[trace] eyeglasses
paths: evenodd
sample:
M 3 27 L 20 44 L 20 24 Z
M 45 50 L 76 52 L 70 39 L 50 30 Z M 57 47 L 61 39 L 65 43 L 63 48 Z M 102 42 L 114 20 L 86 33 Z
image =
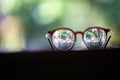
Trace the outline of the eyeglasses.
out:
M 75 32 L 69 28 L 60 28 L 50 31 L 46 34 L 46 38 L 47 38 L 53 50 L 56 48 L 57 50 L 64 51 L 71 50 L 74 46 L 76 42 L 76 36 L 77 34 L 81 34 L 82 35 L 82 39 L 84 43 L 88 49 L 104 49 L 107 45 L 112 35 L 112 31 L 109 29 L 104 28 L 100 27 L 91 27 L 87 28 L 84 32 L 82 32 L 81 31 Z M 108 35 L 109 31 L 110 33 L 108 37 Z

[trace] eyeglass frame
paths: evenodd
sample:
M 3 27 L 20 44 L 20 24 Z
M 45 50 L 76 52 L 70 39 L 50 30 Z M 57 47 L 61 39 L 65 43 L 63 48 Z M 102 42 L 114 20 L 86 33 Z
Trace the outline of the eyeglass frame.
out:
M 52 36 L 53 36 L 54 32 L 58 31 L 58 30 L 68 30 L 68 31 L 71 31 L 73 34 L 75 39 L 74 39 L 74 42 L 71 48 L 65 51 L 68 51 L 71 50 L 75 45 L 77 38 L 76 36 L 77 36 L 77 34 L 81 34 L 82 35 L 82 41 L 83 41 L 87 48 L 91 50 L 87 45 L 84 39 L 84 35 L 86 31 L 90 30 L 90 29 L 96 28 L 96 29 L 101 29 L 104 30 L 105 33 L 106 34 L 105 42 L 104 45 L 100 49 L 102 48 L 105 49 L 112 35 L 113 32 L 110 29 L 104 28 L 103 27 L 97 27 L 97 26 L 95 26 L 94 27 L 93 26 L 86 29 L 82 32 L 82 31 L 76 31 L 76 32 L 69 28 L 58 28 L 47 32 L 46 37 L 48 40 L 50 44 L 53 51 L 54 51 L 54 48 L 60 51 L 63 51 L 58 49 L 57 47 L 55 47 L 55 45 L 53 44 Z M 108 37 L 108 32 L 110 32 L 110 34 L 109 37 Z M 51 40 L 49 38 L 51 38 Z M 49 35 L 51 35 L 49 36 Z M 54 46 L 54 48 L 53 47 Z M 51 37 L 50 36 L 51 36 Z M 107 38 L 108 38 L 108 39 Z M 98 49 L 99 49 L 99 48 Z

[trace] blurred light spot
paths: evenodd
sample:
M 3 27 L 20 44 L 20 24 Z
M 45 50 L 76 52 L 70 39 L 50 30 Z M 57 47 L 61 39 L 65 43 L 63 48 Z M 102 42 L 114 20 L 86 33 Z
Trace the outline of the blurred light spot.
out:
M 88 17 L 90 13 L 90 6 L 88 2 L 87 1 L 83 1 L 79 3 L 77 1 L 75 2 L 74 0 L 73 2 L 69 2 L 67 6 L 67 12 L 66 10 L 67 14 L 66 16 L 65 14 L 63 21 L 62 19 L 63 23 L 63 26 L 67 26 L 75 30 L 80 30 L 78 29 L 83 30 L 85 29 L 85 27 L 89 21 L 88 19 L 90 19 Z
M 95 0 L 100 3 L 112 4 L 114 1 L 115 0 Z
M 1 7 L 1 11 L 4 13 L 8 13 L 13 9 L 15 5 L 17 0 L 2 0 L 0 1 L 1 5 L 0 3 Z
M 33 16 L 35 20 L 38 24 L 48 24 L 54 21 L 58 18 L 59 18 L 62 13 L 63 9 L 63 2 L 59 0 L 45 0 L 47 1 L 43 1 L 43 3 L 42 3 L 37 7 L 36 8 L 34 12 L 33 11 Z
M 25 3 L 30 4 L 35 2 L 35 0 L 23 0 Z M 20 1 L 21 1 L 22 0 L 20 0 Z
M 20 27 L 22 27 L 20 19 L 16 17 L 11 16 L 7 16 L 9 17 L 4 18 L 2 22 L 1 23 L 0 28 L 1 42 L 1 48 L 9 51 L 16 51 L 20 50 L 24 48 L 24 44 L 23 35 L 22 36 L 23 33 L 22 28 Z
M 66 14 L 63 20 L 62 19 L 63 23 L 63 26 L 67 26 L 75 30 L 79 30 L 83 31 L 87 28 L 91 26 L 100 26 L 104 27 L 108 26 L 106 22 L 106 20 L 101 10 L 92 6 L 90 6 L 89 2 L 85 1 L 84 1 L 80 3 L 75 2 L 73 3 L 69 3 L 68 7 L 67 11 L 68 9 L 67 13 L 68 11 L 67 16 Z

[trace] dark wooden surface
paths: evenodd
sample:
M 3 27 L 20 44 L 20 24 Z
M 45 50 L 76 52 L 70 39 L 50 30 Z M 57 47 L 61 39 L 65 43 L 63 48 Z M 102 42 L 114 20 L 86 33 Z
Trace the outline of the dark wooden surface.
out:
M 21 76 L 21 75 L 26 76 L 61 76 L 80 76 L 85 77 L 87 76 L 95 78 L 96 76 L 103 77 L 101 76 L 106 76 L 111 77 L 113 73 L 113 58 L 115 55 L 117 60 L 117 55 L 119 58 L 120 50 L 120 49 L 108 49 L 101 52 L 99 51 L 101 50 L 87 51 L 77 51 L 59 52 L 51 52 L 46 51 L 42 52 L 41 51 L 31 52 L 27 52 L 27 51 L 12 53 L 4 54 L 0 54 L 0 59 L 1 73 L 4 75 Z

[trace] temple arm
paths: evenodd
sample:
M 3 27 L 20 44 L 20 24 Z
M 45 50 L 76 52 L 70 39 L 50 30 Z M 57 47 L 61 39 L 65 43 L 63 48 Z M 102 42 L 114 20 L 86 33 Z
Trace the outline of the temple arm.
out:
M 54 51 L 54 49 L 50 39 L 50 34 L 48 32 L 45 36 L 48 40 L 53 51 Z
M 103 50 L 105 49 L 113 33 L 111 30 L 108 38 L 107 41 L 108 42 L 106 42 L 104 47 Z

